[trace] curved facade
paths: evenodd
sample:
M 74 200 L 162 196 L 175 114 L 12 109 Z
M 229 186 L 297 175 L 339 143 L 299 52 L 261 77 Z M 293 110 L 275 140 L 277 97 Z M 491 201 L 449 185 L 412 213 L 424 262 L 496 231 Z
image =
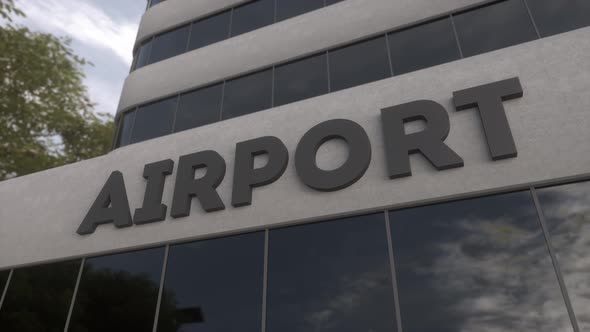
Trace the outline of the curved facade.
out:
M 448 331 L 588 331 L 588 240 L 590 225 L 590 125 L 590 5 L 584 0 L 438 0 L 254 0 L 151 0 L 141 23 L 135 49 L 135 67 L 125 82 L 119 105 L 113 151 L 105 156 L 0 183 L 0 330 L 129 331 Z

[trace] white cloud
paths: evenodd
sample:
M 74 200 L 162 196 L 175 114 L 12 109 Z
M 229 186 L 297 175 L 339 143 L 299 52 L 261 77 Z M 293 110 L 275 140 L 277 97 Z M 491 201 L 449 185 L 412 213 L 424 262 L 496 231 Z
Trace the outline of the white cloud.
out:
M 128 65 L 132 63 L 132 49 L 138 27 L 138 22 L 124 21 L 116 21 L 102 10 L 94 5 L 88 0 L 26 0 L 18 2 L 18 7 L 26 13 L 27 17 L 21 23 L 58 35 L 68 36 L 77 41 L 88 45 L 109 50 Z

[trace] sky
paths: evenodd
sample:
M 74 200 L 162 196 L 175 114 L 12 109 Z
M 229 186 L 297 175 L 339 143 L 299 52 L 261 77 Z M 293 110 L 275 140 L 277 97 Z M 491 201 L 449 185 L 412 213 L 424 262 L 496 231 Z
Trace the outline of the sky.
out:
M 145 10 L 147 0 L 16 0 L 17 7 L 25 12 L 27 17 L 15 21 L 37 31 L 48 32 L 58 36 L 64 36 L 72 39 L 72 47 L 75 53 L 94 64 L 83 68 L 86 75 L 85 83 L 88 87 L 91 100 L 96 103 L 95 111 L 100 112 L 115 114 L 124 80 L 128 74 L 132 59 L 132 50 L 141 17 Z

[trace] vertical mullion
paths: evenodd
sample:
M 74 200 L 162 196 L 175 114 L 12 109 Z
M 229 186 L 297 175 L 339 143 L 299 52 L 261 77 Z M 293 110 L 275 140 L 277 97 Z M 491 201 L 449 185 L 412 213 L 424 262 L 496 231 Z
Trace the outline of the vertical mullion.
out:
M 136 107 L 135 110 L 134 110 L 128 113 L 134 113 L 132 121 L 130 128 L 129 139 L 129 141 L 127 145 L 130 145 L 135 142 L 132 142 L 133 138 L 133 132 L 135 128 L 136 119 L 137 119 L 139 111 L 139 107 Z
M 385 38 L 387 51 L 388 58 L 390 69 L 390 74 L 392 78 L 394 75 L 394 69 L 392 60 L 391 51 L 389 40 L 389 34 L 385 34 Z
M 328 93 L 331 93 L 332 91 L 331 83 L 330 66 L 330 60 L 329 56 L 330 52 L 328 51 L 325 52 L 326 56 L 327 68 L 328 88 Z
M 452 15 L 449 15 L 451 22 L 452 27 L 456 42 L 459 52 L 460 58 L 463 59 L 464 57 L 459 37 L 457 31 L 456 26 L 454 20 L 454 15 L 450 14 Z
M 273 108 L 275 104 L 275 78 L 276 72 L 275 70 L 276 66 L 273 66 L 271 70 L 272 71 L 271 74 L 272 75 L 271 82 L 271 108 Z
M 234 7 L 232 7 L 230 13 L 230 18 L 228 34 L 227 39 L 231 38 L 232 34 L 233 17 L 234 13 Z
M 6 296 L 9 285 L 11 281 L 14 270 L 15 269 L 11 269 L 7 278 L 5 286 L 1 294 L 0 295 L 0 311 L 1 309 Z
M 390 268 L 391 275 L 393 287 L 394 296 L 395 314 L 398 332 L 403 332 L 403 329 L 401 313 L 399 297 L 399 293 L 397 283 L 397 278 L 395 266 L 395 260 L 393 250 L 390 220 L 388 210 L 384 211 L 385 219 L 386 232 L 388 245 Z
M 225 95 L 226 81 L 224 81 L 220 84 L 222 84 L 222 90 L 220 106 L 219 115 L 219 121 L 222 121 L 223 119 L 223 111 Z
M 172 124 L 171 133 L 175 133 L 176 122 L 177 118 L 177 114 L 179 109 L 180 101 L 181 94 L 178 94 L 176 98 L 176 104 L 173 116 L 173 120 Z
M 575 314 L 563 277 L 561 269 L 554 250 L 546 224 L 546 220 L 539 201 L 535 188 L 531 186 L 530 190 L 534 203 L 539 221 L 545 240 L 546 244 L 554 269 L 564 300 L 569 317 L 574 330 L 574 332 L 580 332 L 580 331 Z
M 527 11 L 529 17 L 537 35 L 538 39 L 541 39 L 541 35 L 536 23 L 533 16 L 529 6 L 527 0 L 522 0 Z
M 162 297 L 164 285 L 166 272 L 167 268 L 168 260 L 170 245 L 166 245 L 164 254 L 164 258 L 162 267 L 160 283 L 159 286 L 157 302 L 155 311 L 153 327 L 153 332 L 157 331 L 158 322 L 160 309 Z
M 263 281 L 262 304 L 261 331 L 266 332 L 266 318 L 267 296 L 268 272 L 268 254 L 269 234 L 269 230 L 266 228 L 265 233 L 264 250 Z
M 64 332 L 68 331 L 76 300 L 77 295 L 79 288 L 83 272 L 86 259 L 82 258 L 76 282 L 72 296 L 69 309 L 64 328 Z
M 192 23 L 189 23 L 189 31 L 188 36 L 184 53 L 188 52 L 190 47 L 190 43 L 192 35 L 192 31 L 194 24 L 194 22 L 190 22 Z

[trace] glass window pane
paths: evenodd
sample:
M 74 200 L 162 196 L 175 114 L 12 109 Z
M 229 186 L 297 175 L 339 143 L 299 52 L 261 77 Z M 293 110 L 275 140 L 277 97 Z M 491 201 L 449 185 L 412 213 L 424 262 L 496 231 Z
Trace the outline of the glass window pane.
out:
M 230 26 L 231 11 L 227 11 L 204 19 L 197 22 L 193 23 L 191 33 L 190 35 L 189 50 L 192 50 L 209 45 L 228 38 Z
M 23 268 L 14 270 L 0 313 L 0 330 L 5 331 L 63 331 L 80 267 L 81 261 L 73 261 Z
M 528 4 L 532 13 L 541 35 L 546 36 L 557 34 L 590 25 L 590 1 L 586 0 L 529 0 Z
M 175 132 L 181 131 L 205 125 L 219 121 L 220 119 L 222 92 L 223 85 L 221 84 L 197 90 L 180 96 L 179 104 L 175 124 Z
M 343 0 L 325 0 L 326 4 L 326 5 L 330 5 L 340 2 L 345 1 Z
M 231 27 L 231 35 L 234 36 L 242 34 L 265 26 L 271 25 L 274 21 L 274 6 L 275 0 L 255 0 L 234 9 L 233 12 Z
M 286 104 L 296 101 L 301 100 L 328 93 L 328 79 L 326 54 L 322 54 L 276 67 L 275 72 L 275 106 Z
M 306 332 L 311 331 L 334 332 L 354 332 L 361 331 L 384 332 L 396 332 L 394 300 L 385 224 L 383 213 L 350 218 L 333 221 L 274 230 L 270 230 L 269 247 L 267 309 L 267 332 Z
M 166 0 L 151 0 L 150 7 L 158 4 Z
M 120 131 L 118 136 L 118 140 L 115 147 L 119 147 L 127 145 L 130 143 L 132 129 L 135 118 L 135 111 L 130 112 L 126 113 L 122 116 L 122 123 L 120 126 Z
M 227 119 L 248 114 L 266 109 L 271 108 L 272 98 L 272 68 L 264 71 L 252 74 L 226 82 L 224 94 L 223 107 L 223 119 Z
M 537 190 L 542 209 L 546 219 L 546 225 L 548 229 L 553 247 L 555 249 L 568 292 L 578 319 L 581 331 L 586 331 L 590 329 L 590 317 L 588 313 L 589 304 L 588 289 L 590 289 L 590 280 L 587 275 L 590 270 L 590 261 L 587 256 L 590 251 L 590 181 L 568 185 L 548 188 Z
M 192 332 L 218 332 L 261 331 L 263 274 L 264 268 L 264 232 L 196 242 L 170 247 L 165 283 L 158 323 L 158 332 L 171 332 L 175 331 Z
M 277 0 L 277 21 L 280 21 L 296 16 L 324 7 L 323 0 Z
M 135 69 L 138 69 L 148 64 L 149 55 L 150 55 L 152 45 L 152 41 L 151 39 L 141 45 L 139 49 L 139 53 L 137 59 L 135 63 Z
M 188 25 L 157 36 L 154 39 L 151 52 L 149 59 L 149 63 L 154 63 L 186 52 L 190 27 L 190 25 Z
M 460 58 L 459 50 L 457 44 L 450 19 L 446 18 L 441 20 L 436 21 L 414 27 L 388 35 L 391 53 L 391 57 L 395 76 L 416 70 L 430 67 L 455 60 Z
M 153 326 L 164 255 L 164 247 L 86 259 L 74 307 L 68 332 L 103 332 L 152 331 Z
M 366 41 L 329 52 L 329 57 L 331 88 L 332 92 L 390 77 L 390 69 L 385 37 L 378 38 Z
M 145 106 L 140 107 L 137 112 L 132 134 L 131 143 L 135 143 L 169 134 L 172 132 L 172 125 L 177 102 L 177 97 L 174 97 Z
M 395 259 L 403 332 L 434 331 L 510 331 L 535 332 L 572 331 L 572 329 L 530 192 L 526 191 L 391 212 L 390 217 L 393 248 Z M 428 313 L 427 320 L 423 313 Z
M 464 56 L 471 56 L 522 43 L 533 40 L 537 38 L 534 28 L 522 0 L 508 0 L 460 14 L 455 16 L 454 19 L 458 35 Z

